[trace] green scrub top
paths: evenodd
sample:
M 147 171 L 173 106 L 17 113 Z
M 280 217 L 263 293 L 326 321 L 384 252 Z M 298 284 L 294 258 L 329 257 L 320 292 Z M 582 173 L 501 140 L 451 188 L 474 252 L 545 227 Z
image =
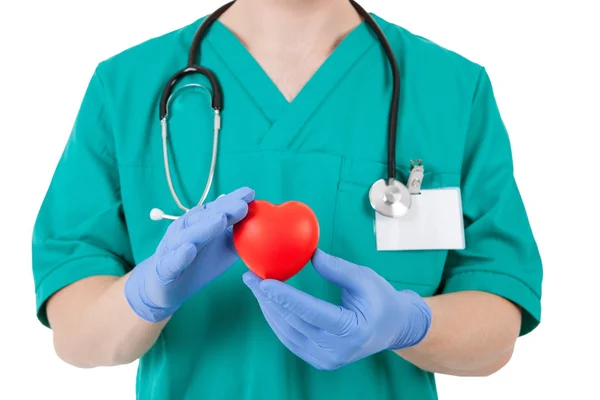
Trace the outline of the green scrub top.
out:
M 541 260 L 513 174 L 510 145 L 485 68 L 375 15 L 399 61 L 402 83 L 397 146 L 397 174 L 405 182 L 411 159 L 422 159 L 426 169 L 423 188 L 461 187 L 467 249 L 459 251 L 377 251 L 368 191 L 371 184 L 386 175 L 388 114 L 392 88 L 389 64 L 375 35 L 364 21 L 347 36 L 292 102 L 288 102 L 236 36 L 217 20 L 201 45 L 201 64 L 216 72 L 224 91 L 223 120 L 215 179 L 208 200 L 246 185 L 256 190 L 256 198 L 278 203 L 293 200 L 305 202 L 317 213 L 321 231 L 319 246 L 326 252 L 374 269 L 397 289 L 411 289 L 424 296 L 468 290 L 488 291 L 510 300 L 523 309 L 522 336 L 539 324 L 542 271 Z M 149 220 L 149 211 L 155 206 L 171 214 L 179 212 L 166 184 L 158 109 L 161 92 L 168 79 L 186 64 L 189 47 L 201 19 L 186 27 L 140 44 L 98 64 L 39 214 L 33 234 L 33 266 L 39 321 L 48 326 L 44 303 L 56 291 L 80 279 L 96 275 L 122 276 L 153 253 L 170 222 Z M 286 399 L 290 400 L 363 399 L 437 399 L 434 375 L 409 363 L 391 351 L 385 351 L 334 371 L 319 371 L 298 358 L 281 344 L 261 314 L 258 303 L 240 278 L 247 269 L 241 261 L 183 305 L 171 319 L 150 351 L 140 359 L 137 380 L 137 399 Z M 184 204 L 194 206 L 202 194 L 211 162 L 213 117 L 208 96 L 185 90 L 170 103 L 170 156 L 174 183 Z M 332 302 L 339 302 L 339 289 L 318 276 L 310 264 L 288 283 L 313 295 Z M 196 76 L 183 82 L 209 83 Z

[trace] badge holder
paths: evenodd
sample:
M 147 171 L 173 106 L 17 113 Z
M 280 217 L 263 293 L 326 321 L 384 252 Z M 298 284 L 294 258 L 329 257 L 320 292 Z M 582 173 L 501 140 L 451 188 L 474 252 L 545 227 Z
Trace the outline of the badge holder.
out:
M 383 251 L 461 249 L 465 248 L 464 228 L 460 188 L 456 187 L 429 189 L 423 191 L 424 167 L 421 159 L 411 160 L 411 167 L 406 187 L 396 180 L 397 185 L 388 185 L 388 191 L 381 194 L 381 201 L 371 205 L 382 208 L 376 208 L 374 226 L 377 246 L 377 250 Z M 405 208 L 399 217 L 397 206 L 401 203 Z M 405 190 L 396 190 L 396 186 L 403 186 Z M 390 209 L 395 205 L 396 209 Z M 374 195 L 373 191 L 370 196 Z

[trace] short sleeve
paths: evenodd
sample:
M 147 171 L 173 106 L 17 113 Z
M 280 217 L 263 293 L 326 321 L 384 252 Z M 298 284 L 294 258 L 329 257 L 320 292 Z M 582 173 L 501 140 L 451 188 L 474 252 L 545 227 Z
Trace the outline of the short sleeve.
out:
M 35 287 L 37 316 L 41 323 L 50 328 L 45 307 L 47 299 L 62 288 L 81 279 L 96 275 L 124 276 L 132 258 L 121 204 L 118 170 L 114 155 L 113 136 L 104 88 L 96 70 L 90 81 L 83 99 L 72 130 L 42 203 L 33 228 L 32 247 L 32 264 Z
M 465 148 L 461 188 L 465 226 L 466 249 L 449 253 L 440 290 L 444 293 L 471 290 L 489 292 L 510 300 L 522 309 L 523 316 L 520 335 L 524 335 L 535 329 L 540 322 L 541 312 L 542 261 L 514 175 L 511 148 L 507 131 L 500 115 L 490 80 L 486 71 L 482 68 L 477 84 L 472 106 Z

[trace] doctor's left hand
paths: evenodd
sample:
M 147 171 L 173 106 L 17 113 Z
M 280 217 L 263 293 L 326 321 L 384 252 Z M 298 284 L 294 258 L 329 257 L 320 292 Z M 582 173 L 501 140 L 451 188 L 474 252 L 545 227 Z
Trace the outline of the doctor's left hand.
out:
M 424 299 L 410 290 L 398 291 L 372 269 L 354 264 L 317 250 L 311 260 L 315 270 L 326 280 L 342 288 L 341 305 L 335 305 L 313 297 L 285 283 L 274 280 L 262 280 L 250 271 L 244 273 L 243 280 L 255 296 L 268 323 L 281 342 L 296 355 L 316 368 L 323 370 L 333 370 L 384 350 L 398 350 L 414 346 L 423 340 L 429 330 L 431 322 L 431 311 Z

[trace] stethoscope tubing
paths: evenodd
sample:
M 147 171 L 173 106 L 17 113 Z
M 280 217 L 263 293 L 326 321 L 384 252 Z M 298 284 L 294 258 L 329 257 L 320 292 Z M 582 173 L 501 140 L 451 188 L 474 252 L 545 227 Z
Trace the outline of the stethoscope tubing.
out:
M 167 124 L 169 100 L 174 93 L 174 89 L 178 82 L 188 75 L 198 74 L 206 77 L 212 86 L 211 105 L 215 113 L 213 147 L 211 164 L 204 191 L 198 205 L 202 205 L 206 199 L 210 190 L 214 176 L 217 154 L 219 133 L 221 126 L 221 113 L 223 109 L 223 90 L 215 74 L 209 69 L 199 65 L 201 42 L 211 26 L 225 11 L 234 4 L 235 0 L 222 6 L 206 18 L 200 26 L 195 34 L 190 48 L 186 67 L 174 74 L 167 83 L 160 98 L 159 113 L 163 146 L 163 156 L 165 167 L 165 173 L 171 194 L 178 207 L 184 212 L 188 211 L 178 197 L 173 184 L 169 166 L 168 153 L 168 128 Z M 391 188 L 398 184 L 396 180 L 396 142 L 398 126 L 400 88 L 400 74 L 398 64 L 391 47 L 384 33 L 372 16 L 355 1 L 350 0 L 351 4 L 373 31 L 381 44 L 388 59 L 392 73 L 393 83 L 388 120 L 387 140 L 388 142 L 387 179 L 384 183 Z M 158 209 L 153 209 L 151 213 L 152 219 L 175 219 L 176 217 L 167 215 Z

